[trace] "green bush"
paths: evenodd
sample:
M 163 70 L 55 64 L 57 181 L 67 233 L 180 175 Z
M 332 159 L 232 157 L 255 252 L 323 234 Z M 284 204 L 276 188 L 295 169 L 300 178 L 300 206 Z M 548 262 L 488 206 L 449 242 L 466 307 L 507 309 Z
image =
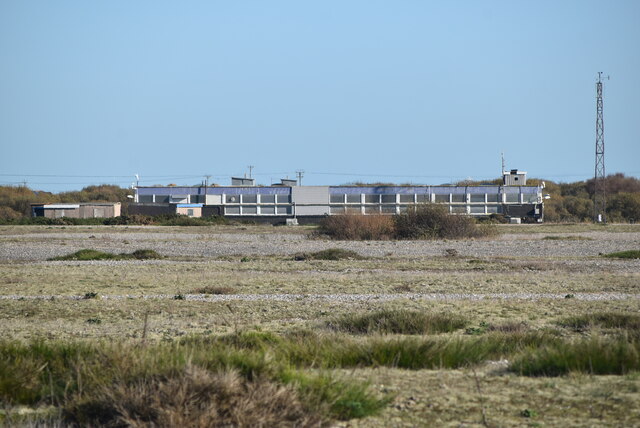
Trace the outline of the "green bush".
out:
M 70 254 L 49 259 L 55 261 L 65 261 L 74 260 L 81 261 L 104 260 L 121 260 L 136 259 L 140 260 L 153 259 L 159 259 L 164 258 L 154 250 L 144 249 L 137 250 L 130 254 L 125 253 L 117 254 L 109 253 L 91 249 L 83 249 Z
M 455 215 L 449 214 L 447 207 L 435 204 L 425 204 L 417 207 L 415 210 L 410 210 L 395 217 L 395 237 L 399 239 L 454 239 L 477 238 L 495 235 L 497 232 L 495 228 L 490 225 L 478 225 L 473 218 L 461 215 Z
M 329 248 L 331 249 L 322 250 L 317 252 L 309 253 L 298 253 L 294 255 L 294 259 L 298 261 L 311 260 L 330 260 L 334 261 L 343 260 L 350 260 L 348 259 L 357 260 L 366 258 L 356 252 L 351 250 L 347 250 L 338 248 Z
M 640 250 L 628 250 L 626 251 L 616 252 L 603 255 L 605 257 L 611 258 L 632 259 L 636 259 L 640 258 Z

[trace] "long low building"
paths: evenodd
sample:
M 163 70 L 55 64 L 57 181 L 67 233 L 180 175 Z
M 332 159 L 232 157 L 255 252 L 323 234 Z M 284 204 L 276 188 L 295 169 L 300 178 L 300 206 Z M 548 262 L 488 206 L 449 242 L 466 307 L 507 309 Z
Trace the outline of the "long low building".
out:
M 541 186 L 526 186 L 526 173 L 514 170 L 504 174 L 503 185 L 463 186 L 459 185 L 417 186 L 298 186 L 289 181 L 269 186 L 255 186 L 250 179 L 243 179 L 243 185 L 221 186 L 195 186 L 191 187 L 173 186 L 137 187 L 135 201 L 129 208 L 130 213 L 150 214 L 175 213 L 196 217 L 215 214 L 233 218 L 282 222 L 288 217 L 302 220 L 347 213 L 370 214 L 399 214 L 421 203 L 439 203 L 448 207 L 449 213 L 476 216 L 488 216 L 492 214 L 502 214 L 508 217 L 530 221 L 543 221 L 543 198 Z
M 121 215 L 121 202 L 115 203 L 80 203 L 74 204 L 70 203 L 48 204 L 31 204 L 32 217 L 63 218 L 61 217 L 74 218 L 104 218 L 117 217 Z

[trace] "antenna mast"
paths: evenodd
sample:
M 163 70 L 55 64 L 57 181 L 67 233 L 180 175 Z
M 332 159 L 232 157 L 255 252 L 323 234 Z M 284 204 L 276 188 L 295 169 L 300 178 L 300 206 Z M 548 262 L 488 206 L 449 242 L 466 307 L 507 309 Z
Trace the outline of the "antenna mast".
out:
M 606 223 L 606 186 L 605 163 L 604 122 L 603 119 L 603 79 L 602 72 L 598 72 L 598 80 L 596 84 L 597 101 L 596 104 L 596 133 L 595 156 L 594 194 L 594 222 L 601 222 Z

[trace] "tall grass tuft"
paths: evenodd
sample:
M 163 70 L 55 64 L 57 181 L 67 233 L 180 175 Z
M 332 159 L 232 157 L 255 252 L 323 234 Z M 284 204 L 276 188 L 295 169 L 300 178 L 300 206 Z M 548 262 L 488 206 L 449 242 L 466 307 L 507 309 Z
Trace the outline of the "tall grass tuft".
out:
M 399 215 L 395 216 L 395 237 L 399 239 L 460 239 L 485 237 L 494 235 L 498 232 L 493 225 L 478 225 L 474 219 L 466 216 L 449 214 L 448 209 L 444 206 L 436 204 L 425 204 L 417 207 L 415 210 L 409 210 Z
M 298 261 L 311 260 L 330 260 L 334 261 L 343 260 L 360 260 L 366 258 L 355 251 L 338 248 L 331 248 L 311 253 L 298 253 L 294 255 L 294 259 Z
M 327 322 L 327 326 L 334 330 L 357 334 L 427 334 L 451 332 L 465 327 L 469 322 L 465 319 L 456 315 L 446 314 L 433 314 L 419 311 L 400 309 L 384 309 L 378 311 L 361 314 L 348 314 Z
M 608 312 L 597 312 L 587 314 L 571 316 L 563 319 L 558 322 L 560 326 L 572 329 L 577 332 L 588 330 L 595 327 L 610 329 L 616 329 L 625 330 L 630 333 L 640 333 L 640 315 L 628 313 Z
M 640 259 L 640 250 L 628 250 L 626 251 L 616 252 L 603 255 L 605 257 L 610 258 L 631 259 Z
M 640 370 L 640 343 L 636 341 L 630 341 L 625 338 L 606 339 L 598 336 L 573 342 L 559 342 L 545 346 L 539 349 L 531 349 L 515 358 L 511 365 L 510 369 L 514 372 L 529 376 L 558 376 L 567 374 L 571 372 L 579 372 L 599 375 L 616 374 L 623 374 L 633 371 Z

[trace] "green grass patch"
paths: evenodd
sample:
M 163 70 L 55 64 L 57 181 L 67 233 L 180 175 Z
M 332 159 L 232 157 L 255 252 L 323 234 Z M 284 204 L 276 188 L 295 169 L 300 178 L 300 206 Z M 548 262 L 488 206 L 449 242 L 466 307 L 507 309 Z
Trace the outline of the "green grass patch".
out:
M 320 251 L 311 253 L 299 253 L 294 255 L 294 259 L 298 261 L 313 260 L 328 260 L 332 261 L 345 260 L 360 260 L 365 259 L 365 257 L 352 250 L 348 250 L 339 248 L 331 248 L 324 250 Z
M 130 254 L 126 253 L 117 254 L 109 253 L 91 249 L 83 249 L 70 254 L 49 259 L 53 261 L 82 261 L 105 260 L 128 260 L 135 259 L 140 260 L 159 259 L 164 258 L 154 250 L 148 249 L 143 249 L 137 250 Z
M 640 370 L 640 343 L 636 341 L 630 341 L 623 338 L 606 338 L 595 336 L 591 338 L 574 341 L 559 341 L 537 349 L 530 349 L 524 352 L 514 359 L 510 367 L 511 371 L 528 376 L 558 376 L 576 372 L 586 373 L 598 375 L 618 375 Z
M 374 333 L 381 334 L 430 334 L 451 332 L 463 328 L 468 324 L 467 320 L 461 317 L 449 314 L 434 314 L 411 310 L 397 309 L 384 309 L 378 311 L 362 314 L 347 314 L 339 318 L 327 322 L 327 326 L 334 330 L 355 334 L 370 334 Z
M 640 250 L 628 250 L 626 251 L 617 252 L 606 254 L 604 254 L 603 257 L 611 258 L 628 259 L 640 259 Z
M 593 238 L 582 236 L 561 236 L 549 235 L 551 236 L 546 236 L 541 239 L 546 240 L 559 240 L 578 241 L 589 241 L 593 240 Z
M 558 324 L 563 327 L 572 329 L 573 331 L 580 332 L 596 327 L 608 329 L 617 329 L 626 330 L 632 332 L 640 332 L 640 315 L 636 314 L 609 312 L 598 312 L 593 313 L 571 316 L 558 321 Z

